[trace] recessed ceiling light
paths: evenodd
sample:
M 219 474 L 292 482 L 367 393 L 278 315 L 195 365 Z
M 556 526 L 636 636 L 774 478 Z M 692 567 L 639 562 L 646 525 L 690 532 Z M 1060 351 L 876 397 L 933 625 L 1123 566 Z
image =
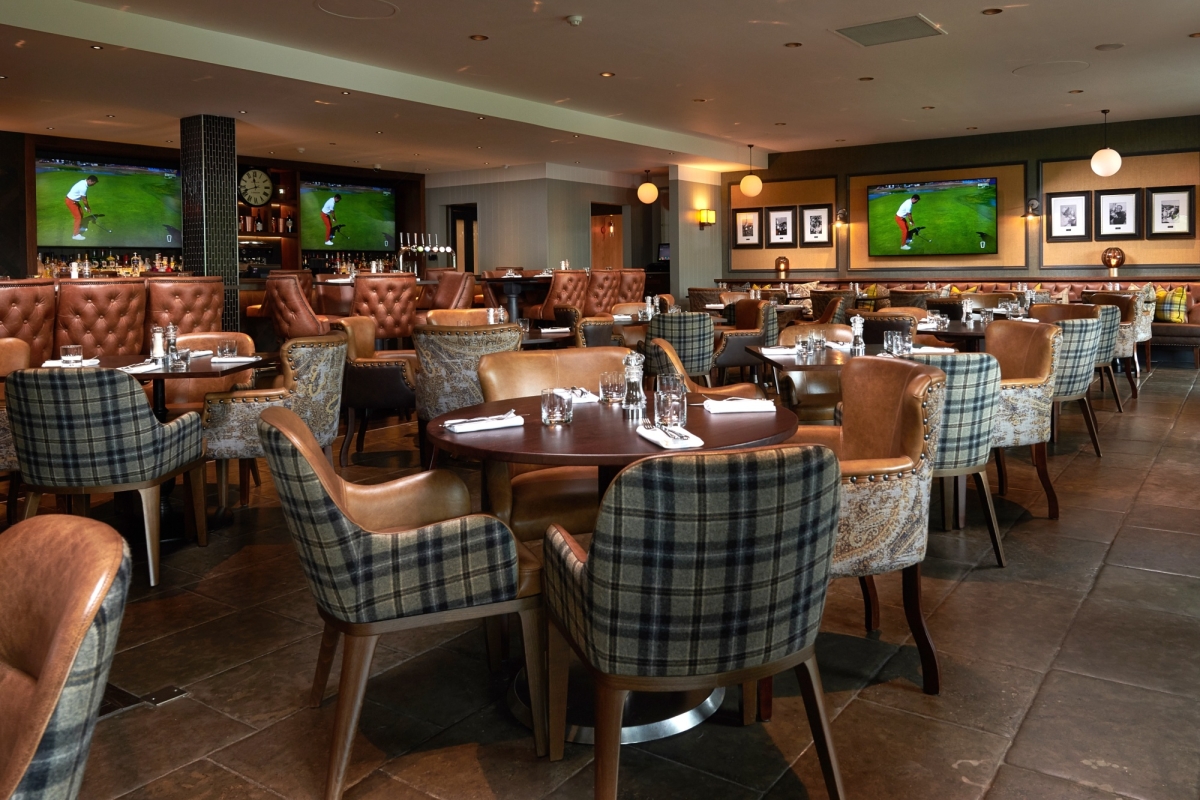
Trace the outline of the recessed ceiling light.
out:
M 483 161 L 484 165 L 488 165 L 491 163 L 489 162 L 484 162 Z
M 987 8 L 989 9 L 984 9 L 981 13 L 988 16 L 997 15 L 1003 13 L 1003 9 L 999 8 Z
M 670 151 L 669 150 L 668 155 L 675 155 L 677 154 L 673 151 Z
M 970 126 L 965 129 L 967 130 L 977 130 L 977 127 L 975 126 Z
M 269 151 L 269 154 L 274 154 L 274 151 Z
M 239 114 L 247 114 L 247 111 L 245 110 L 241 110 L 240 109 Z
M 165 140 L 167 144 L 168 143 L 174 143 L 174 140 Z
M 924 106 L 923 105 L 922 110 L 934 110 L 935 106 Z
M 489 38 L 488 36 L 479 34 L 475 34 L 468 37 L 473 41 L 477 41 L 479 42 L 488 40 Z
M 352 94 L 348 91 L 342 91 L 341 94 L 344 95 L 349 95 Z
M 109 118 L 115 118 L 115 115 L 111 114 L 107 114 L 106 117 Z
M 802 43 L 798 42 L 788 42 L 783 45 L 789 48 L 798 48 L 802 46 Z
M 836 141 L 834 142 L 843 142 L 847 141 L 843 138 L 839 138 L 834 140 Z
M 579 164 L 581 162 L 577 160 L 573 163 Z
M 477 119 L 480 120 L 485 120 L 488 119 L 484 116 L 478 116 Z
M 99 51 L 104 49 L 103 46 L 97 45 L 93 45 L 92 44 L 91 49 Z
M 1190 39 L 1191 38 L 1200 38 L 1200 32 L 1195 32 L 1197 33 L 1192 33 L 1188 35 Z
M 1122 49 L 1125 45 L 1122 43 L 1108 43 L 1106 44 L 1102 44 L 1095 46 L 1094 50 L 1101 51 L 1112 51 Z
M 329 145 L 332 146 L 336 146 L 336 143 L 334 142 L 330 142 Z
M 607 77 L 605 78 L 614 77 L 615 73 L 607 71 L 599 73 L 601 77 Z
M 352 163 L 359 163 L 359 160 L 353 160 Z
M 50 126 L 49 126 L 45 129 L 48 130 L 54 130 L 54 127 Z
M 420 156 L 421 154 L 419 153 L 415 153 L 412 155 L 416 156 Z
M 574 133 L 573 138 L 580 138 L 580 136 L 579 134 L 575 134 Z
M 381 134 L 384 132 L 380 130 L 375 132 L 377 133 L 375 134 Z
M 482 149 L 482 146 L 476 146 L 476 149 Z
M 0 80 L 7 79 L 8 76 L 4 75 L 0 75 Z
M 777 126 L 786 126 L 787 123 L 783 122 L 778 122 L 774 124 Z
M 872 81 L 875 79 L 872 77 L 861 77 L 857 80 L 865 82 Z
M 1074 94 L 1079 94 L 1084 93 L 1084 90 L 1080 90 L 1076 89 L 1077 90 L 1069 90 L 1069 92 L 1067 93 Z
M 693 102 L 700 103 L 704 103 L 709 101 L 705 98 L 693 98 Z

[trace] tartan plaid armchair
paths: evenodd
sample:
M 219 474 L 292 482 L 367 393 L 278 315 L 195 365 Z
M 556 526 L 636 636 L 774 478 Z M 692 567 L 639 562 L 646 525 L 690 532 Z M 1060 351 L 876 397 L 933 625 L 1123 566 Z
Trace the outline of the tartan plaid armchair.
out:
M 686 312 L 673 314 L 656 314 L 648 324 L 645 341 L 649 342 L 655 339 L 662 339 L 671 344 L 688 377 L 703 378 L 706 384 L 711 384 L 710 374 L 713 368 L 715 333 L 712 317 L 706 313 Z M 661 355 L 649 346 L 643 345 L 642 351 L 647 358 L 645 365 L 647 375 L 669 374 L 673 371 Z

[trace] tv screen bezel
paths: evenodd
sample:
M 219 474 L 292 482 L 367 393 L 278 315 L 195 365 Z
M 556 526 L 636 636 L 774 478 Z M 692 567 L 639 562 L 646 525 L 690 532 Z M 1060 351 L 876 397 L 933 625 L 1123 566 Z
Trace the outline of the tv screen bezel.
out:
M 923 258 L 955 258 L 969 256 L 977 257 L 998 256 L 1000 248 L 1000 209 L 999 205 L 1000 177 L 996 175 L 965 178 L 949 178 L 912 182 L 914 183 L 896 182 L 875 183 L 866 186 L 866 224 L 867 254 L 868 258 L 898 258 L 902 259 Z M 952 182 L 963 183 L 979 182 L 984 180 L 994 182 L 997 196 L 996 216 L 994 222 L 995 229 L 992 236 L 996 243 L 996 251 L 968 251 L 957 253 L 939 253 L 933 254 L 917 252 L 876 254 L 871 252 L 870 221 L 870 197 L 874 188 L 894 186 L 911 188 L 913 194 L 921 194 L 919 187 Z

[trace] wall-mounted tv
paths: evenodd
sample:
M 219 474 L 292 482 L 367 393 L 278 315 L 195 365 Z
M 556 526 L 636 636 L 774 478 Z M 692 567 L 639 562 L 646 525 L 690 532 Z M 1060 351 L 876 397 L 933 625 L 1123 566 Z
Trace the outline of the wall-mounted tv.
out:
M 993 178 L 985 178 L 874 185 L 868 187 L 868 224 L 869 256 L 884 256 L 979 255 L 997 253 L 997 180 Z
M 43 158 L 36 161 L 37 245 L 41 247 L 134 248 L 172 249 L 182 247 L 181 190 L 178 170 L 162 168 L 99 163 L 90 161 Z
M 302 181 L 300 189 L 301 239 L 302 250 L 321 250 L 394 251 L 396 240 L 396 212 L 395 197 L 391 189 L 326 182 L 314 182 Z

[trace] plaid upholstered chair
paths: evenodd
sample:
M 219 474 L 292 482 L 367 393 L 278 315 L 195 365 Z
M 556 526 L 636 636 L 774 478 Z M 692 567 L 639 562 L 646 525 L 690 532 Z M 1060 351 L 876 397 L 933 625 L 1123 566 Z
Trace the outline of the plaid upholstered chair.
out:
M 1062 339 L 1061 328 L 1052 324 L 998 320 L 987 326 L 985 333 L 985 350 L 997 359 L 1000 367 L 1000 400 L 993 426 L 991 446 L 996 458 L 999 495 L 1007 494 L 1007 476 L 1005 448 L 1030 446 L 1032 460 L 1048 499 L 1049 517 L 1056 520 L 1059 516 L 1058 501 L 1048 471 L 1046 444 L 1051 438 L 1052 407 Z
M 682 691 L 741 684 L 745 693 L 752 692 L 755 681 L 795 668 L 830 798 L 844 796 L 826 716 L 814 646 L 823 610 L 838 517 L 839 475 L 835 454 L 821 447 L 786 447 L 650 457 L 625 468 L 606 491 L 589 553 L 561 525 L 550 526 L 544 542 L 546 607 L 549 615 L 550 758 L 563 757 L 569 648 L 573 648 L 595 680 L 595 798 L 616 799 L 623 708 L 629 691 Z
M 9 417 L 21 476 L 27 488 L 25 519 L 37 514 L 42 494 L 87 495 L 103 492 L 137 491 L 141 497 L 151 586 L 158 585 L 159 569 L 160 484 L 186 473 L 192 513 L 185 515 L 188 525 L 194 525 L 198 542 L 207 545 L 204 480 L 204 446 L 200 416 L 192 411 L 166 424 L 158 422 L 136 379 L 116 369 L 24 369 L 9 375 L 6 384 Z
M 280 350 L 280 375 L 274 388 L 216 392 L 206 395 L 203 419 L 209 458 L 216 459 L 217 475 L 218 515 L 223 517 L 228 507 L 228 466 L 230 460 L 261 458 L 264 454 L 257 432 L 257 418 L 267 408 L 278 406 L 291 409 L 300 415 L 332 458 L 331 445 L 338 432 L 347 349 L 347 336 L 341 330 L 326 335 L 291 339 Z
M 646 340 L 662 339 L 670 343 L 677 354 L 688 377 L 703 378 L 706 385 L 711 385 L 710 374 L 713 368 L 715 333 L 712 317 L 705 313 L 685 312 L 676 314 L 656 314 L 647 327 Z M 659 374 L 660 360 L 651 357 L 648 349 L 643 344 L 643 353 L 647 355 L 646 374 L 651 376 Z
M 947 375 L 939 444 L 934 458 L 933 478 L 942 478 L 944 528 L 963 528 L 965 521 L 965 478 L 972 475 L 982 505 L 997 564 L 1004 568 L 1005 559 L 994 505 L 987 479 L 987 465 L 990 458 L 993 426 L 1000 396 L 1000 365 L 995 357 L 986 353 L 964 353 L 960 354 L 915 354 L 906 358 L 941 370 Z
M 1100 392 L 1103 399 L 1106 377 L 1113 392 L 1115 404 L 1119 413 L 1123 413 L 1123 404 L 1116 386 L 1115 373 L 1111 365 L 1116 356 L 1121 324 L 1121 311 L 1116 305 L 1105 303 L 1094 303 L 1101 323 L 1099 340 L 1096 353 L 1095 372 L 1099 380 Z
M 124 539 L 106 524 L 76 516 L 54 515 L 21 522 L 0 536 L 0 559 L 6 576 L 0 583 L 0 614 L 4 615 L 4 646 L 0 650 L 0 673 L 10 678 L 0 682 L 0 731 L 4 732 L 5 747 L 0 754 L 0 796 L 12 800 L 74 800 L 80 791 L 97 715 L 115 650 L 131 575 L 131 560 Z
M 1058 418 L 1062 403 L 1074 400 L 1079 403 L 1097 458 L 1102 456 L 1098 435 L 1098 425 L 1087 393 L 1093 378 L 1099 349 L 1104 335 L 1100 306 L 1085 304 L 1033 304 L 1030 315 L 1041 321 L 1057 324 L 1063 332 L 1055 383 L 1051 438 L 1057 442 Z
M 536 556 L 517 541 L 510 530 L 494 516 L 471 513 L 470 493 L 460 478 L 445 470 L 428 471 L 382 484 L 360 486 L 343 481 L 334 472 L 303 420 L 284 408 L 264 410 L 256 427 L 280 496 L 284 513 L 325 628 L 309 703 L 321 705 L 339 639 L 345 636 L 340 684 L 325 796 L 330 800 L 340 799 L 374 652 L 381 634 L 454 621 L 517 613 L 521 618 L 537 753 L 544 756 L 546 744 L 540 568 Z
M 688 393 L 702 393 L 706 396 L 715 397 L 731 397 L 762 398 L 766 396 L 762 388 L 752 383 L 738 383 L 715 387 L 702 387 L 696 383 L 687 375 L 685 366 L 671 344 L 664 339 L 652 339 L 644 348 L 648 364 L 654 362 L 654 375 L 682 375 Z
M 830 577 L 857 577 L 868 604 L 867 630 L 878 628 L 878 604 L 870 576 L 902 571 L 905 614 L 921 658 L 925 693 L 936 694 L 940 691 L 940 676 L 935 651 L 920 609 L 920 564 L 924 559 L 927 545 L 931 480 L 939 441 L 946 377 L 939 369 L 905 360 L 863 357 L 850 360 L 842 369 L 843 400 L 840 426 L 801 426 L 788 444 L 821 444 L 832 448 L 839 457 L 842 479 L 839 531 Z
M 18 462 L 10 428 L 3 390 L 3 383 L 0 383 L 0 471 L 6 471 L 9 475 L 9 487 L 7 499 L 7 521 L 10 526 L 17 521 L 17 502 L 21 482 Z M 14 371 L 28 368 L 30 364 L 31 346 L 20 338 L 0 338 L 0 378 L 5 378 Z

